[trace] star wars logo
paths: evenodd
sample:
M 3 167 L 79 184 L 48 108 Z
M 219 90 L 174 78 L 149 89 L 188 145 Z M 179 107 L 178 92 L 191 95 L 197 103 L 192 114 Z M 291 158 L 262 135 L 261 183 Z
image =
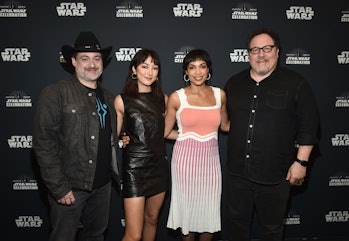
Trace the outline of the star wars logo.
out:
M 232 19 L 235 20 L 258 20 L 258 12 L 256 8 L 254 8 L 248 4 L 244 3 L 245 4 L 240 4 L 240 5 L 234 8 L 232 8 Z
M 16 17 L 25 18 L 27 17 L 27 10 L 25 6 L 18 4 L 13 1 L 11 1 L 10 5 L 1 5 L 0 8 L 0 17 L 13 17 L 18 18 Z
M 143 18 L 143 7 L 139 5 L 128 2 L 128 3 L 124 5 L 116 6 L 116 14 L 115 14 L 117 18 Z
M 290 53 L 286 54 L 286 64 L 289 65 L 310 65 L 311 61 L 311 59 L 310 54 L 306 53 L 307 52 L 302 49 L 295 49 Z
M 2 60 L 6 62 L 25 62 L 29 61 L 31 55 L 28 49 L 26 48 L 5 48 L 3 52 L 1 52 Z
M 63 2 L 58 6 L 57 5 L 56 9 L 58 16 L 68 17 L 72 16 L 73 17 L 80 17 L 85 16 L 86 10 L 84 3 L 73 3 Z
M 17 227 L 21 228 L 30 227 L 28 228 L 33 227 L 38 228 L 36 227 L 41 227 L 43 223 L 43 220 L 39 217 L 41 216 L 20 216 L 15 220 Z
M 289 10 L 286 10 L 287 19 L 296 20 L 312 20 L 313 16 L 314 16 L 314 12 L 311 7 L 295 6 L 291 6 Z
M 327 222 L 348 222 L 349 218 L 349 212 L 347 211 L 330 211 L 329 213 L 325 215 L 326 221 Z
M 231 53 L 230 54 L 230 58 L 231 62 L 240 63 L 250 62 L 249 61 L 248 53 L 247 49 L 233 49 L 235 50 Z
M 341 12 L 344 14 L 341 16 L 341 22 L 349 22 L 349 11 L 345 11 Z
M 38 187 L 36 183 L 14 183 L 13 186 L 13 190 L 38 190 Z
M 347 96 L 340 96 L 336 97 L 335 107 L 341 108 L 342 107 L 349 107 L 349 95 Z
M 38 190 L 38 186 L 37 181 L 30 178 L 23 177 L 17 180 L 13 180 L 13 190 L 20 191 Z
M 119 61 L 131 61 L 134 56 L 138 51 L 142 49 L 143 48 L 119 48 L 119 51 L 117 52 L 115 52 L 116 60 Z
M 349 62 L 349 51 L 342 51 L 340 55 L 337 56 L 338 62 L 340 64 L 348 64 Z
M 289 65 L 310 65 L 310 57 L 302 56 L 288 56 L 286 59 L 286 64 Z
M 329 186 L 336 186 L 334 187 L 343 186 L 349 186 L 349 176 L 339 176 L 337 177 L 330 177 L 329 182 Z
M 184 46 L 182 47 L 178 50 L 174 52 L 174 63 L 183 63 L 183 61 L 186 55 L 193 49 L 195 49 L 194 47 L 190 46 Z
M 10 148 L 32 148 L 32 136 L 12 136 L 11 139 L 8 139 L 8 144 Z
M 299 225 L 301 223 L 299 215 L 298 217 L 288 217 L 284 219 L 284 223 L 287 225 Z
M 32 107 L 31 99 L 19 99 L 9 98 L 11 99 L 7 99 L 6 103 L 6 107 Z
M 301 222 L 301 216 L 297 214 L 294 214 L 294 213 L 291 209 L 287 217 L 284 218 L 284 224 L 287 225 L 299 225 Z
M 186 54 L 181 53 L 177 52 L 175 53 L 174 62 L 177 63 L 183 63 L 183 59 L 185 58 Z
M 26 92 L 19 90 L 15 90 L 17 91 L 13 91 L 10 95 L 6 96 L 6 107 L 12 108 L 13 107 L 32 107 L 32 104 L 31 97 L 25 93 Z
M 332 145 L 335 146 L 349 146 L 349 134 L 336 134 L 334 138 L 332 138 Z
M 203 9 L 200 4 L 181 3 L 178 3 L 176 7 L 173 7 L 173 12 L 175 17 L 201 17 L 202 12 L 203 14 Z

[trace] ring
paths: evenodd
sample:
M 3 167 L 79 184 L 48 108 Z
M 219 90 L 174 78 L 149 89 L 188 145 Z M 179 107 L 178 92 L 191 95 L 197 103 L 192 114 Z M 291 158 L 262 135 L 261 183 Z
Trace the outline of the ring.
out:
M 299 186 L 301 186 L 303 184 L 304 180 L 304 178 L 300 179 L 296 181 L 295 181 L 294 185 Z

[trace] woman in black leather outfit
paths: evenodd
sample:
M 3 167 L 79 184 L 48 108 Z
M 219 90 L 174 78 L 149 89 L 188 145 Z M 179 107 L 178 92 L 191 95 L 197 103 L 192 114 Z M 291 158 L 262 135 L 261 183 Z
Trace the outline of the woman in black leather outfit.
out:
M 168 186 L 168 165 L 166 155 L 164 136 L 164 119 L 167 97 L 162 91 L 160 83 L 160 60 L 158 55 L 154 50 L 148 49 L 142 49 L 136 53 L 130 64 L 129 71 L 125 84 L 123 92 L 115 98 L 114 102 L 118 117 L 118 133 L 126 134 L 129 138 L 129 142 L 123 150 L 122 177 L 123 189 L 122 189 L 124 205 L 126 225 L 125 234 L 122 240 L 127 241 L 136 240 L 151 241 L 155 239 L 159 212 L 162 206 Z

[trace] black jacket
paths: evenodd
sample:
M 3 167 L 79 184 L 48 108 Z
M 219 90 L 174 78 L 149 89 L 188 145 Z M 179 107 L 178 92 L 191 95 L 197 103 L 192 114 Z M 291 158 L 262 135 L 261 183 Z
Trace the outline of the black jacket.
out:
M 55 199 L 59 199 L 68 193 L 72 188 L 76 188 L 86 190 L 92 190 L 96 165 L 98 147 L 99 129 L 99 120 L 96 107 L 96 98 L 95 93 L 89 90 L 79 82 L 75 75 L 72 79 L 57 82 L 46 87 L 42 90 L 37 103 L 34 125 L 33 136 L 33 147 L 43 180 L 49 190 Z M 110 144 L 112 145 L 112 161 L 111 166 L 114 179 L 119 183 L 119 177 L 117 154 L 117 125 L 116 112 L 113 104 L 114 98 L 113 94 L 102 88 L 104 97 L 110 111 L 112 132 Z

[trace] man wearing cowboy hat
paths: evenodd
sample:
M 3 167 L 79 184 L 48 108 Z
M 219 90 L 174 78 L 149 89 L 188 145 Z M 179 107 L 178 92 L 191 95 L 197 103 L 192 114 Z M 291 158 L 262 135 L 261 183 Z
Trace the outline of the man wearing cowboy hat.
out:
M 81 240 L 88 241 L 99 241 L 104 239 L 104 232 L 108 226 L 111 188 L 111 180 L 113 176 L 118 183 L 118 166 L 116 158 L 117 145 L 116 122 L 116 115 L 113 103 L 114 95 L 103 88 L 98 81 L 103 71 L 103 65 L 107 60 L 112 48 L 101 48 L 98 40 L 92 32 L 81 32 L 78 36 L 73 47 L 65 44 L 61 50 L 66 62 L 74 67 L 75 71 L 70 79 L 57 82 L 44 88 L 39 97 L 35 117 L 33 136 L 33 146 L 40 169 L 41 175 L 49 193 L 50 214 L 52 229 L 49 241 L 75 241 L 78 228 L 82 223 L 80 235 Z

